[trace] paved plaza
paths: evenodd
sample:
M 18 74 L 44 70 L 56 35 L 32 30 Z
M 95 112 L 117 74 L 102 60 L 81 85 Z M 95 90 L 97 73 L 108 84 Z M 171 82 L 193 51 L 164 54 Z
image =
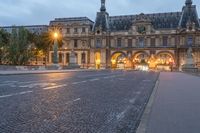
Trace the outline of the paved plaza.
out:
M 149 98 L 157 80 L 159 74 L 154 72 L 121 71 L 112 71 L 106 70 L 104 71 L 89 71 L 83 72 L 79 71 L 75 72 L 40 74 L 16 75 L 0 76 L 0 132 L 3 133 L 130 133 L 134 133 L 141 117 L 145 106 Z
M 200 78 L 196 76 L 193 76 L 182 73 L 161 73 L 160 75 L 158 88 L 154 97 L 155 97 L 151 112 L 147 118 L 149 119 L 146 125 L 146 131 L 145 133 L 199 133 L 200 131 Z M 145 132 L 137 132 L 139 133 L 143 133 Z

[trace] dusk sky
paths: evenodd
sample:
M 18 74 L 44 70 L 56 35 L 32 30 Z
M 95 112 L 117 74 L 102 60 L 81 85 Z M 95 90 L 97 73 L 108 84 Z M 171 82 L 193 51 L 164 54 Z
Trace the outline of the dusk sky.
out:
M 86 16 L 95 21 L 96 12 L 99 11 L 100 5 L 100 0 L 0 0 L 0 26 L 19 25 L 45 24 L 45 25 L 49 23 L 49 21 L 59 17 L 81 17 Z M 129 0 L 106 0 L 106 6 L 107 10 L 111 16 L 116 15 L 126 15 L 142 13 L 149 13 L 168 12 L 181 11 L 184 4 L 186 0 Z M 193 0 L 193 4 L 197 5 L 198 14 L 200 15 L 200 0 Z

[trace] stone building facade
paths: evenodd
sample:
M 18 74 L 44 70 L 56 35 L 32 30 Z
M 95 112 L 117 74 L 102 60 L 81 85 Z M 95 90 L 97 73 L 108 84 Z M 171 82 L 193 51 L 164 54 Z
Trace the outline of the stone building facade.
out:
M 142 13 L 137 15 L 117 16 L 110 16 L 108 12 L 106 11 L 105 0 L 101 0 L 101 7 L 99 12 L 97 12 L 95 23 L 87 17 L 73 18 L 58 18 L 50 22 L 49 28 L 58 27 L 63 37 L 63 46 L 59 51 L 59 64 L 66 66 L 70 63 L 70 56 L 71 51 L 75 51 L 78 65 L 82 67 L 101 69 L 108 68 L 140 68 L 142 66 L 147 65 L 151 68 L 158 69 L 164 69 L 168 70 L 172 67 L 179 69 L 185 62 L 186 55 L 188 47 L 192 47 L 195 62 L 198 67 L 200 63 L 200 24 L 195 4 L 194 6 L 191 0 L 186 0 L 185 4 L 182 9 L 182 11 L 165 13 L 145 14 Z M 51 51 L 49 55 L 49 64 L 52 64 L 52 59 L 53 51 Z

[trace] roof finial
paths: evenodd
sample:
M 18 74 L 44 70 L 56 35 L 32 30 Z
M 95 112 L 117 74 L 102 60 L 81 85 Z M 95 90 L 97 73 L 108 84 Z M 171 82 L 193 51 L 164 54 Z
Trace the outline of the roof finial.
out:
M 100 11 L 106 11 L 105 2 L 105 0 L 101 0 L 101 6 Z
M 193 2 L 191 1 L 193 0 L 186 0 L 185 4 L 187 5 L 185 6 L 191 6 Z

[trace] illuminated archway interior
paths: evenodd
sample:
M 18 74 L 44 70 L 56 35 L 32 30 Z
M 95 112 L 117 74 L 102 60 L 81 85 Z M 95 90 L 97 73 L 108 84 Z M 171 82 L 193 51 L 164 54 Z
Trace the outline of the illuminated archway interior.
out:
M 101 53 L 100 52 L 96 52 L 95 55 L 95 65 L 96 69 L 100 69 L 101 59 Z
M 140 70 L 147 71 L 149 68 L 148 64 L 149 56 L 147 53 L 143 52 L 140 52 L 136 54 L 133 59 L 133 63 L 134 65 L 136 70 Z
M 156 61 L 157 65 L 170 65 L 174 63 L 174 59 L 172 55 L 168 53 L 161 53 L 157 55 L 157 63 Z
M 115 68 L 124 69 L 126 62 L 126 58 L 125 54 L 121 53 L 116 53 L 112 56 L 111 60 L 112 68 Z
M 135 55 L 133 60 L 134 64 L 141 64 L 148 63 L 149 57 L 149 55 L 145 53 L 141 52 L 142 53 L 138 53 Z

